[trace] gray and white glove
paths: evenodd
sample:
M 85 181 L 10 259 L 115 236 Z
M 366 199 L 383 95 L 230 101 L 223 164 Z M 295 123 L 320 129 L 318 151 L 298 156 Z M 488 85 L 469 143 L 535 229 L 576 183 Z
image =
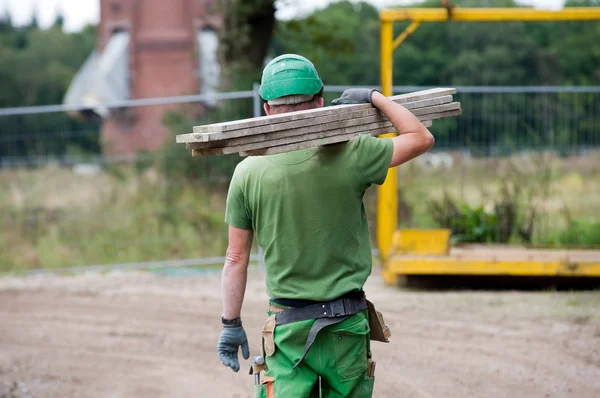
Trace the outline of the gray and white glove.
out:
M 238 350 L 241 345 L 242 354 L 244 359 L 249 359 L 250 354 L 248 342 L 245 330 L 244 329 L 240 322 L 239 326 L 223 325 L 223 329 L 220 336 L 218 344 L 218 354 L 224 366 L 230 367 L 234 372 L 238 372 L 240 368 L 238 357 Z
M 331 105 L 361 104 L 366 103 L 372 103 L 372 95 L 375 91 L 379 92 L 379 90 L 370 88 L 352 88 L 346 90 L 342 93 L 341 97 L 333 100 Z

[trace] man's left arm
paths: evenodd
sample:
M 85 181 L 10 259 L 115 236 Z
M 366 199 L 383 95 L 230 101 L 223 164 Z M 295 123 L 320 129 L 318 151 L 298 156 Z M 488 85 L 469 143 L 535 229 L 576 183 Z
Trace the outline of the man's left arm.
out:
M 223 328 L 218 345 L 218 353 L 223 365 L 228 366 L 235 372 L 239 371 L 238 349 L 241 345 L 243 359 L 249 359 L 249 348 L 246 334 L 241 322 L 241 311 L 246 287 L 248 267 L 253 237 L 253 231 L 239 228 L 229 225 L 229 243 L 222 275 L 223 313 L 222 320 Z
M 226 255 L 226 259 L 223 270 L 222 277 L 223 309 L 223 317 L 230 320 L 241 316 L 241 309 L 245 292 L 247 277 L 247 273 L 253 237 L 253 231 L 238 228 L 233 226 L 229 226 L 229 244 Z

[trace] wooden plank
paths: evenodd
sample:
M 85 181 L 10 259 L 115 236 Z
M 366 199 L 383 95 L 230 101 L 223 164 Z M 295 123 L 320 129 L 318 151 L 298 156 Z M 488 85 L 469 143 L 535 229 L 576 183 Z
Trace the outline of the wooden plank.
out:
M 351 125 L 344 128 L 337 128 L 329 130 L 324 130 L 309 134 L 305 134 L 273 140 L 236 146 L 230 146 L 222 148 L 222 154 L 228 154 L 259 149 L 267 147 L 271 147 L 284 145 L 298 142 L 307 141 L 338 135 L 344 135 L 352 133 L 365 133 L 384 128 L 388 129 L 388 131 L 395 131 L 392 125 L 389 121 L 382 121 L 368 124 L 356 125 Z
M 422 100 L 408 102 L 406 103 L 402 103 L 403 107 L 410 110 L 414 109 L 423 108 L 436 105 L 439 105 L 452 102 L 454 96 L 450 95 L 440 96 L 440 97 Z
M 295 121 L 279 123 L 252 128 L 243 131 L 239 131 L 220 133 L 202 134 L 201 141 L 216 141 L 228 139 L 246 138 L 240 142 L 235 143 L 240 144 L 244 142 L 255 142 L 263 140 L 265 138 L 249 138 L 251 137 L 271 133 L 278 131 L 289 130 L 307 127 L 313 127 L 317 129 L 319 124 L 322 125 L 342 120 L 347 120 L 371 116 L 383 115 L 377 108 L 371 107 L 370 108 L 349 113 L 343 112 L 339 112 L 333 115 L 319 116 L 312 119 L 308 125 L 306 119 Z M 452 102 L 452 95 L 435 98 L 417 101 L 404 104 L 402 105 L 410 110 L 430 109 L 435 105 L 440 105 Z M 206 146 L 211 148 L 211 145 Z
M 423 120 L 428 120 L 430 121 L 454 116 L 458 116 L 462 114 L 462 109 L 459 108 L 454 110 L 443 112 L 432 114 L 428 114 L 420 116 L 419 118 Z
M 348 139 L 341 139 L 340 141 L 332 140 L 332 137 L 353 137 L 360 134 L 368 134 L 377 135 L 385 133 L 394 132 L 394 128 L 388 120 L 370 124 L 355 126 L 350 126 L 308 135 L 297 136 L 293 142 L 287 139 L 268 141 L 264 142 L 233 147 L 202 149 L 192 149 L 192 156 L 199 156 L 220 155 L 234 153 L 238 152 L 243 153 L 254 153 L 254 151 L 262 151 L 271 148 L 283 148 L 283 152 L 287 152 L 293 150 L 288 148 L 295 148 L 300 149 L 320 145 L 319 142 L 342 142 Z M 461 109 L 443 112 L 433 115 L 437 118 L 453 116 L 461 112 Z M 432 124 L 431 120 L 426 120 L 422 123 L 429 128 Z M 282 153 L 274 150 L 275 151 L 267 151 L 265 154 Z M 307 146 L 303 142 L 311 142 L 311 145 Z
M 201 145 L 207 144 L 203 142 L 193 142 L 186 144 L 186 149 L 191 150 L 196 149 L 196 156 L 209 155 L 222 154 L 220 150 L 225 147 L 217 146 L 207 148 Z M 422 120 L 421 122 L 425 127 L 429 127 L 433 126 L 433 120 Z M 271 141 L 263 141 L 263 146 L 267 147 L 271 145 Z M 391 123 L 389 123 L 389 132 L 393 132 L 395 131 Z M 209 149 L 213 149 L 213 151 L 209 151 Z M 216 142 L 210 144 L 216 144 Z M 206 152 L 202 152 L 203 149 Z
M 300 149 L 313 147 L 321 145 L 326 145 L 327 143 L 344 142 L 361 134 L 371 134 L 376 136 L 387 133 L 394 132 L 393 127 L 379 127 L 381 128 L 356 132 L 343 135 L 331 136 L 325 138 L 317 139 L 291 144 L 261 148 L 251 151 L 252 155 L 245 151 L 240 151 L 240 156 L 262 156 L 262 155 L 282 153 Z M 192 156 L 195 157 L 213 155 L 220 155 L 222 148 L 215 148 L 207 150 L 202 150 L 192 149 Z M 426 127 L 432 127 L 432 120 L 426 120 L 422 122 Z M 343 137 L 339 140 L 332 139 L 336 137 Z
M 201 140 L 205 142 L 211 142 L 238 139 L 246 138 L 248 142 L 257 142 L 251 137 L 259 136 L 280 131 L 299 131 L 298 134 L 303 134 L 298 129 L 307 128 L 319 128 L 319 126 L 344 120 L 354 119 L 371 116 L 375 116 L 378 112 L 377 108 L 372 108 L 350 113 L 339 112 L 335 114 L 317 117 L 309 121 L 305 119 L 295 121 L 279 123 L 271 125 L 259 126 L 243 130 L 237 130 L 229 132 L 205 134 L 201 134 Z
M 306 127 L 308 119 L 302 119 L 297 121 L 278 123 L 250 128 L 243 130 L 236 130 L 228 132 L 200 134 L 193 133 L 191 137 L 180 137 L 178 139 L 182 140 L 186 138 L 186 142 L 196 142 L 211 141 L 237 138 L 266 133 L 287 129 Z M 339 111 L 332 115 L 318 116 L 310 120 L 309 126 L 328 123 L 336 121 L 381 114 L 379 110 L 368 104 L 370 108 L 349 112 L 343 112 Z M 412 103 L 402 104 L 411 109 L 419 109 L 427 105 L 426 100 L 420 100 Z M 430 105 L 441 104 L 449 102 L 452 96 L 444 96 L 431 99 Z M 356 108 L 353 105 L 348 107 Z
M 314 118 L 321 116 L 332 115 L 344 110 L 344 113 L 374 108 L 371 104 L 360 104 L 358 105 L 344 105 L 332 106 L 321 108 L 278 115 L 265 116 L 234 121 L 194 127 L 194 133 L 188 134 L 181 134 L 176 137 L 176 142 L 182 143 L 202 141 L 201 134 L 241 130 L 243 131 L 252 127 L 298 120 Z M 389 98 L 399 103 L 413 102 L 450 95 L 456 93 L 456 89 L 452 88 L 436 88 L 390 97 Z
M 240 156 L 265 156 L 287 152 L 319 146 L 345 142 L 357 136 L 368 133 L 365 132 L 361 133 L 354 133 L 339 135 L 313 140 L 290 144 L 279 146 L 260 149 L 246 152 L 240 152 Z M 370 132 L 371 135 L 380 135 L 389 132 L 389 128 L 381 128 L 381 129 Z
M 356 136 L 362 133 L 351 133 L 349 134 L 336 135 L 318 139 L 283 145 L 275 147 L 271 147 L 249 151 L 241 151 L 240 156 L 263 156 L 281 153 L 318 146 L 347 141 Z M 390 128 L 382 128 L 367 132 L 363 132 L 362 134 L 368 133 L 375 136 L 390 132 Z M 462 110 L 455 110 L 451 111 L 445 112 L 446 115 L 436 114 L 436 118 L 455 116 L 460 114 Z
M 257 143 L 263 143 L 267 141 L 298 137 L 308 134 L 317 133 L 328 130 L 333 130 L 342 129 L 347 127 L 356 126 L 378 122 L 386 120 L 376 115 L 357 118 L 350 118 L 329 123 L 321 124 L 315 124 L 310 126 L 287 130 L 278 131 L 273 133 L 253 135 L 251 136 L 211 142 L 195 143 L 190 143 L 186 144 L 186 148 L 190 149 L 219 148 Z
M 452 103 L 434 106 L 423 108 L 412 110 L 410 111 L 416 116 L 423 116 L 425 115 L 460 109 L 461 107 L 459 102 L 452 102 Z
M 220 147 L 207 149 L 193 149 L 193 156 L 220 155 L 249 151 L 258 150 L 273 147 L 277 147 L 300 142 L 309 141 L 340 135 L 357 134 L 369 133 L 383 129 L 389 132 L 395 131 L 390 122 L 381 122 L 355 126 L 350 125 L 329 130 L 318 131 L 311 134 L 306 134 L 289 137 L 285 137 L 280 139 L 235 146 Z
M 293 137 L 354 126 L 362 125 L 387 121 L 387 117 L 379 112 L 372 116 L 357 118 L 349 118 L 339 121 L 288 130 L 279 131 L 272 133 L 255 135 L 213 142 L 191 143 L 186 144 L 186 149 L 204 149 L 224 147 L 237 147 L 243 145 L 282 139 L 290 139 L 292 143 L 299 140 Z M 426 118 L 422 118 L 421 116 L 460 109 L 460 103 L 454 102 L 453 103 L 434 106 L 412 110 L 410 111 L 421 120 L 429 120 Z M 227 154 L 233 152 L 223 152 Z
M 212 155 L 220 155 L 252 150 L 275 146 L 279 146 L 291 143 L 317 139 L 342 134 L 346 134 L 354 132 L 363 133 L 368 133 L 379 128 L 385 128 L 390 132 L 395 131 L 391 123 L 386 118 L 369 123 L 359 124 L 355 124 L 350 121 L 340 122 L 330 129 L 316 129 L 313 133 L 290 136 L 286 136 L 276 139 L 240 145 L 234 145 L 221 147 L 207 148 L 201 148 L 193 147 L 197 144 L 187 144 L 186 147 L 195 151 L 195 156 Z M 430 126 L 431 122 L 427 120 L 424 125 Z M 430 117 L 430 115 L 426 115 L 422 117 Z
M 321 130 L 310 134 L 306 134 L 254 143 L 235 146 L 230 146 L 196 150 L 196 156 L 209 155 L 217 155 L 230 154 L 234 153 L 284 145 L 299 142 L 313 140 L 321 138 L 354 133 L 368 133 L 385 127 L 389 133 L 395 131 L 391 123 L 386 120 L 377 122 L 358 125 L 349 124 L 342 127 L 338 127 L 328 130 Z M 427 121 L 427 125 L 431 126 L 431 121 Z
M 244 119 L 236 121 L 220 123 L 202 126 L 198 126 L 193 131 L 199 133 L 222 132 L 240 129 L 245 129 L 256 126 L 317 117 L 323 114 L 330 114 L 349 107 L 356 108 L 356 110 L 373 108 L 371 104 L 359 104 L 355 105 L 346 105 L 330 106 L 322 108 L 284 114 Z M 435 88 L 433 89 L 425 90 L 388 97 L 391 99 L 402 103 L 439 97 L 445 95 L 450 95 L 456 93 L 456 89 L 452 88 Z

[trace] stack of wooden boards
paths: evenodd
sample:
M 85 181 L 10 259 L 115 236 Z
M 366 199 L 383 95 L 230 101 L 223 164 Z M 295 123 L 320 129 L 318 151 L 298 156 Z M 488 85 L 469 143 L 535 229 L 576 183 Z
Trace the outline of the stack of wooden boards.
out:
M 176 143 L 186 143 L 186 148 L 192 151 L 192 156 L 205 156 L 238 153 L 243 156 L 258 156 L 274 154 L 347 141 L 360 134 L 378 135 L 396 131 L 388 119 L 376 108 L 370 104 L 341 105 L 288 113 L 193 127 L 193 133 L 177 135 Z M 453 102 L 452 94 L 457 93 L 455 88 L 436 88 L 389 97 L 387 98 L 402 105 L 413 113 L 425 126 L 430 127 L 433 120 L 461 115 L 460 102 Z

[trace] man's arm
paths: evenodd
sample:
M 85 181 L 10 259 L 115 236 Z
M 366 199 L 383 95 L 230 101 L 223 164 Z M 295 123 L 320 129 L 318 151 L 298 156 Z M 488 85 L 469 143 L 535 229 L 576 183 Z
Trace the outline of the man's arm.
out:
M 222 276 L 223 310 L 223 330 L 219 339 L 217 350 L 223 365 L 230 367 L 233 371 L 238 372 L 240 367 L 238 356 L 238 351 L 241 346 L 243 359 L 248 359 L 250 354 L 247 337 L 241 321 L 241 309 L 245 292 L 247 277 L 247 272 L 253 235 L 252 231 L 229 226 L 229 244 Z
M 371 98 L 372 104 L 385 114 L 400 135 L 392 138 L 394 145 L 393 154 L 390 163 L 390 167 L 395 167 L 407 162 L 428 151 L 433 145 L 435 141 L 433 136 L 430 132 L 411 112 L 401 105 L 394 102 L 388 99 L 379 92 L 373 91 Z
M 371 103 L 381 111 L 391 122 L 399 134 L 397 137 L 392 138 L 393 146 L 393 152 L 389 167 L 395 167 L 408 161 L 426 152 L 432 147 L 435 141 L 433 136 L 425 126 L 409 111 L 405 107 L 390 100 L 375 89 L 363 88 L 352 88 L 344 91 L 341 97 L 332 101 L 332 105 Z
M 229 243 L 222 275 L 223 313 L 224 318 L 230 320 L 240 317 L 245 292 L 247 277 L 247 272 L 253 236 L 253 231 L 229 226 Z

